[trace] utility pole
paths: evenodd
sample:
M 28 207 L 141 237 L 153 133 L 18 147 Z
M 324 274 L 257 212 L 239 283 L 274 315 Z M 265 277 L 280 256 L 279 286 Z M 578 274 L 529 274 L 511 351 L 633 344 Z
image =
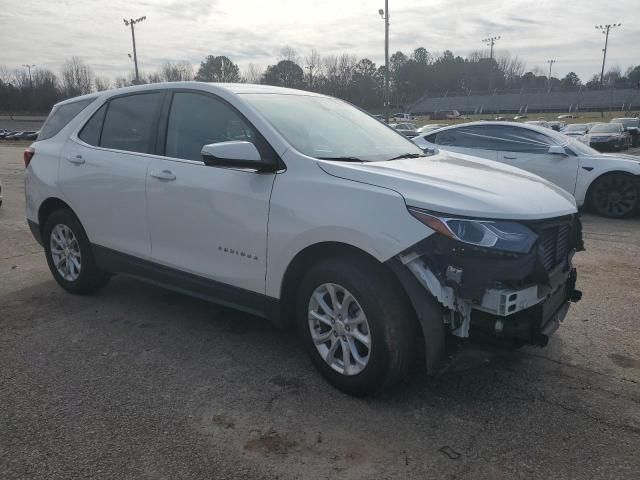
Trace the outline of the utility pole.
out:
M 490 46 L 490 59 L 493 59 L 493 56 L 494 46 L 497 41 L 500 40 L 501 36 L 493 36 L 495 37 L 491 37 L 483 39 L 482 42 Z
M 385 9 L 379 9 L 379 13 L 385 23 L 385 77 L 384 96 L 385 116 L 385 120 L 388 124 L 389 120 L 389 74 L 390 76 L 389 67 L 389 20 L 390 16 L 389 13 L 388 0 L 385 0 Z
M 139 72 L 138 67 L 136 46 L 134 25 L 143 21 L 146 20 L 146 16 L 143 16 L 136 19 L 132 19 L 128 20 L 127 19 L 123 19 L 125 25 L 130 26 L 131 30 L 132 39 L 135 70 L 135 80 L 137 85 L 139 82 Z
M 36 67 L 35 66 L 34 64 L 22 64 L 22 66 L 28 70 L 29 82 L 29 86 L 31 91 L 32 101 L 33 102 L 32 107 L 34 110 L 37 109 L 36 104 L 36 95 L 33 86 L 32 76 L 31 69 Z
M 604 71 L 607 51 L 608 45 L 608 40 L 610 29 L 619 27 L 623 24 L 619 23 L 617 24 L 613 24 L 601 25 L 596 25 L 595 28 L 605 34 L 605 45 L 603 51 L 603 59 L 601 73 L 600 82 L 600 86 L 602 89 L 603 83 Z
M 557 62 L 557 60 L 553 59 L 551 59 L 546 61 L 549 65 L 548 85 L 550 91 L 551 88 L 551 82 L 552 68 L 553 64 Z
M 22 66 L 28 70 L 29 81 L 30 83 L 30 88 L 33 88 L 32 76 L 31 71 L 32 68 L 35 68 L 35 65 L 31 64 L 22 64 Z

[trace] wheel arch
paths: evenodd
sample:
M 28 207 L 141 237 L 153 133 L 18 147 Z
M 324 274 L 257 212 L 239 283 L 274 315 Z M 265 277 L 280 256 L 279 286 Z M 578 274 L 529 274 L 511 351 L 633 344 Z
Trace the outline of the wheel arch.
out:
M 38 210 L 38 223 L 41 235 L 43 232 L 44 224 L 50 215 L 54 212 L 63 209 L 69 209 L 78 219 L 78 217 L 74 210 L 64 201 L 57 197 L 50 197 L 43 201 Z
M 283 325 L 289 324 L 293 318 L 295 307 L 295 299 L 298 285 L 305 272 L 313 265 L 325 259 L 339 257 L 358 257 L 385 270 L 393 280 L 397 282 L 402 291 L 406 293 L 403 286 L 395 274 L 386 263 L 381 262 L 369 253 L 355 246 L 345 243 L 333 241 L 327 241 L 313 244 L 306 247 L 296 254 L 287 267 L 282 280 L 280 288 L 281 321 Z

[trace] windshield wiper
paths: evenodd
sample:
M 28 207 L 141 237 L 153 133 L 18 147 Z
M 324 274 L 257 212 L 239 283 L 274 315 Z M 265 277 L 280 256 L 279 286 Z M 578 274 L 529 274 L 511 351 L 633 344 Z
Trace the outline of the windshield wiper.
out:
M 407 153 L 388 159 L 391 160 L 403 159 L 414 158 L 427 157 L 428 155 L 417 153 Z
M 339 156 L 337 157 L 317 157 L 318 159 L 334 161 L 351 162 L 363 162 L 367 161 L 360 158 L 351 156 Z

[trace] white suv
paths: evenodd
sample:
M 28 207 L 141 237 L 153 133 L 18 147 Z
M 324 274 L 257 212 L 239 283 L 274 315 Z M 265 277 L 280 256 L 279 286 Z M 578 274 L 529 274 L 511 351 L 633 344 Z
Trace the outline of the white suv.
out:
M 400 379 L 412 363 L 419 337 L 426 346 L 427 372 L 439 372 L 449 360 L 444 339 L 488 338 L 507 345 L 543 345 L 567 313 L 569 301 L 579 299 L 571 257 L 581 246 L 581 232 L 573 198 L 561 189 L 529 173 L 494 162 L 448 153 L 427 157 L 409 140 L 364 112 L 340 100 L 308 92 L 256 85 L 212 84 L 187 82 L 130 87 L 68 100 L 54 107 L 37 141 L 25 151 L 27 220 L 35 237 L 43 244 L 50 269 L 57 282 L 70 293 L 91 293 L 103 286 L 113 273 L 125 274 L 268 318 L 280 326 L 296 325 L 316 366 L 333 385 L 356 396 L 371 393 Z

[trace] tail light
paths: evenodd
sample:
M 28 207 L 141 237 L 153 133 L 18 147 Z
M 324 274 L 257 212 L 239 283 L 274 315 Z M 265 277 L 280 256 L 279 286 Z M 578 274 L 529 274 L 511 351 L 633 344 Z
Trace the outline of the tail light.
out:
M 35 153 L 35 152 L 34 148 L 30 147 L 29 147 L 25 149 L 23 153 L 23 157 L 25 168 L 27 168 L 29 164 Z

